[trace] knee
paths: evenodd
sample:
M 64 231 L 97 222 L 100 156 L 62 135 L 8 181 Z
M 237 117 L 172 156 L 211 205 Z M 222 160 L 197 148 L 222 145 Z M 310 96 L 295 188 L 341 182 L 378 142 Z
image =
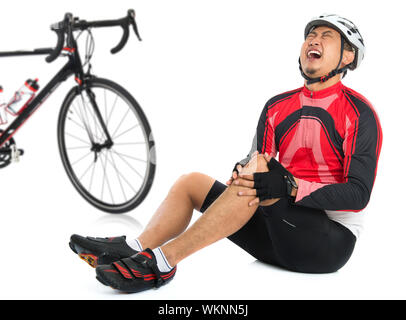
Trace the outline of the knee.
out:
M 261 154 L 257 156 L 252 158 L 248 164 L 243 168 L 243 172 L 246 173 L 251 174 L 257 172 L 264 172 L 268 171 L 268 168 L 267 163 L 268 163 L 265 158 L 264 155 Z
M 200 172 L 191 172 L 180 176 L 174 185 L 172 191 L 177 191 L 188 196 L 195 209 L 198 210 L 200 209 L 202 205 L 204 200 L 213 184 L 216 180 Z
M 177 179 L 176 184 L 188 185 L 189 184 L 197 181 L 203 174 L 198 172 L 193 172 L 189 173 L 183 174 Z
M 193 187 L 199 184 L 199 180 L 201 180 L 202 176 L 205 176 L 201 173 L 197 172 L 192 172 L 190 173 L 182 174 L 176 181 L 172 188 L 175 189 L 181 189 L 186 192 L 188 193 Z

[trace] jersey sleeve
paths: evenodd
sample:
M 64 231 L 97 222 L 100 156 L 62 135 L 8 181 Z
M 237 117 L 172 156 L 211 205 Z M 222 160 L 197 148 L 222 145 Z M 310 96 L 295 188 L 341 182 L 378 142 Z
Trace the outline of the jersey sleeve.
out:
M 343 166 L 344 174 L 344 183 L 329 184 L 322 184 L 299 179 L 298 192 L 296 197 L 295 204 L 307 207 L 328 210 L 359 211 L 366 207 L 369 201 L 376 175 L 382 140 L 382 132 L 379 120 L 376 114 L 373 110 L 368 108 L 363 110 L 359 117 L 352 123 L 346 134 L 344 152 L 345 157 Z

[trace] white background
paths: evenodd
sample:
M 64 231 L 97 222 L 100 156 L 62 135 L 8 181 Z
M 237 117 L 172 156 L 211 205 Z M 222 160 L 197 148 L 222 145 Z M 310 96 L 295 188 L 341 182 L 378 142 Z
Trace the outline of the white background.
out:
M 114 80 L 128 89 L 142 106 L 151 124 L 157 148 L 157 170 L 153 186 L 147 198 L 138 208 L 126 215 L 114 216 L 96 210 L 81 198 L 70 183 L 63 169 L 58 152 L 56 134 L 57 115 L 64 96 L 74 83 L 72 79 L 62 85 L 15 136 L 18 146 L 26 150 L 22 160 L 0 171 L 0 298 L 5 299 L 404 299 L 406 281 L 404 183 L 404 120 L 406 116 L 404 98 L 404 29 L 401 1 L 210 1 L 85 1 L 10 1 L 0 10 L 1 51 L 54 46 L 56 38 L 48 28 L 51 23 L 61 20 L 66 11 L 87 20 L 114 19 L 124 16 L 129 8 L 135 8 L 142 42 L 138 42 L 132 33 L 124 51 L 112 56 L 108 50 L 117 44 L 121 36 L 121 29 L 117 28 L 95 30 L 96 49 L 93 61 L 95 74 Z M 348 264 L 336 273 L 325 275 L 313 275 L 293 273 L 260 263 L 227 240 L 223 240 L 197 253 L 180 263 L 176 277 L 168 286 L 140 294 L 128 295 L 119 294 L 96 281 L 94 271 L 73 254 L 67 244 L 72 233 L 97 236 L 125 235 L 137 237 L 174 182 L 182 174 L 199 170 L 225 183 L 234 164 L 248 153 L 260 113 L 266 101 L 274 95 L 303 85 L 297 62 L 305 25 L 309 19 L 322 13 L 337 13 L 355 22 L 363 35 L 367 48 L 365 59 L 360 68 L 346 77 L 343 83 L 366 96 L 373 104 L 380 118 L 383 130 L 383 145 L 374 189 L 367 209 L 365 229 Z M 39 77 L 42 87 L 65 62 L 62 58 L 49 65 L 40 57 L 0 58 L 0 84 L 4 86 L 6 100 L 28 77 Z M 201 214 L 196 213 L 193 221 Z

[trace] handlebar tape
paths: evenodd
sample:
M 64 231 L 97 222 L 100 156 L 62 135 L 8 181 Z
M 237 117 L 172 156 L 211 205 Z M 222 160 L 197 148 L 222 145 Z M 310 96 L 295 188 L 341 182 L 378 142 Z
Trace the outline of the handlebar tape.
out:
M 117 46 L 111 49 L 111 53 L 114 54 L 118 52 L 124 47 L 128 40 L 129 36 L 129 30 L 128 25 L 121 24 L 121 26 L 123 30 L 123 35 L 120 41 Z
M 58 57 L 60 53 L 63 48 L 65 40 L 64 30 L 62 29 L 58 29 L 53 31 L 57 32 L 56 33 L 58 38 L 56 47 L 53 50 L 50 55 L 45 58 L 46 62 L 50 63 L 52 62 Z

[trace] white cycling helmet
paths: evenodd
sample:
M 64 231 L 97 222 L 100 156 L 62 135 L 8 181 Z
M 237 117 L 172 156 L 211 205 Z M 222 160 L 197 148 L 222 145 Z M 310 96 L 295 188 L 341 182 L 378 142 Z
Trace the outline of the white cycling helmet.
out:
M 326 81 L 337 74 L 342 73 L 346 74 L 347 69 L 354 70 L 359 67 L 364 57 L 365 51 L 364 41 L 357 27 L 349 20 L 334 14 L 325 14 L 314 18 L 306 25 L 304 33 L 305 39 L 313 29 L 319 26 L 327 26 L 332 28 L 341 34 L 342 39 L 341 44 L 341 57 L 338 66 L 328 74 L 322 77 L 316 78 L 311 78 L 304 74 L 299 60 L 299 66 L 302 76 L 307 80 L 308 84 Z M 343 38 L 351 45 L 354 51 L 355 57 L 353 62 L 340 69 L 339 66 L 340 66 L 344 48 L 344 43 Z
M 354 61 L 350 64 L 349 68 L 352 70 L 356 69 L 361 63 L 364 57 L 365 52 L 365 48 L 363 39 L 359 31 L 353 22 L 347 19 L 334 14 L 326 14 L 313 18 L 307 25 L 304 33 L 305 39 L 311 30 L 318 26 L 325 25 L 330 27 L 334 29 L 340 33 L 345 39 L 354 49 L 355 53 L 355 57 Z

